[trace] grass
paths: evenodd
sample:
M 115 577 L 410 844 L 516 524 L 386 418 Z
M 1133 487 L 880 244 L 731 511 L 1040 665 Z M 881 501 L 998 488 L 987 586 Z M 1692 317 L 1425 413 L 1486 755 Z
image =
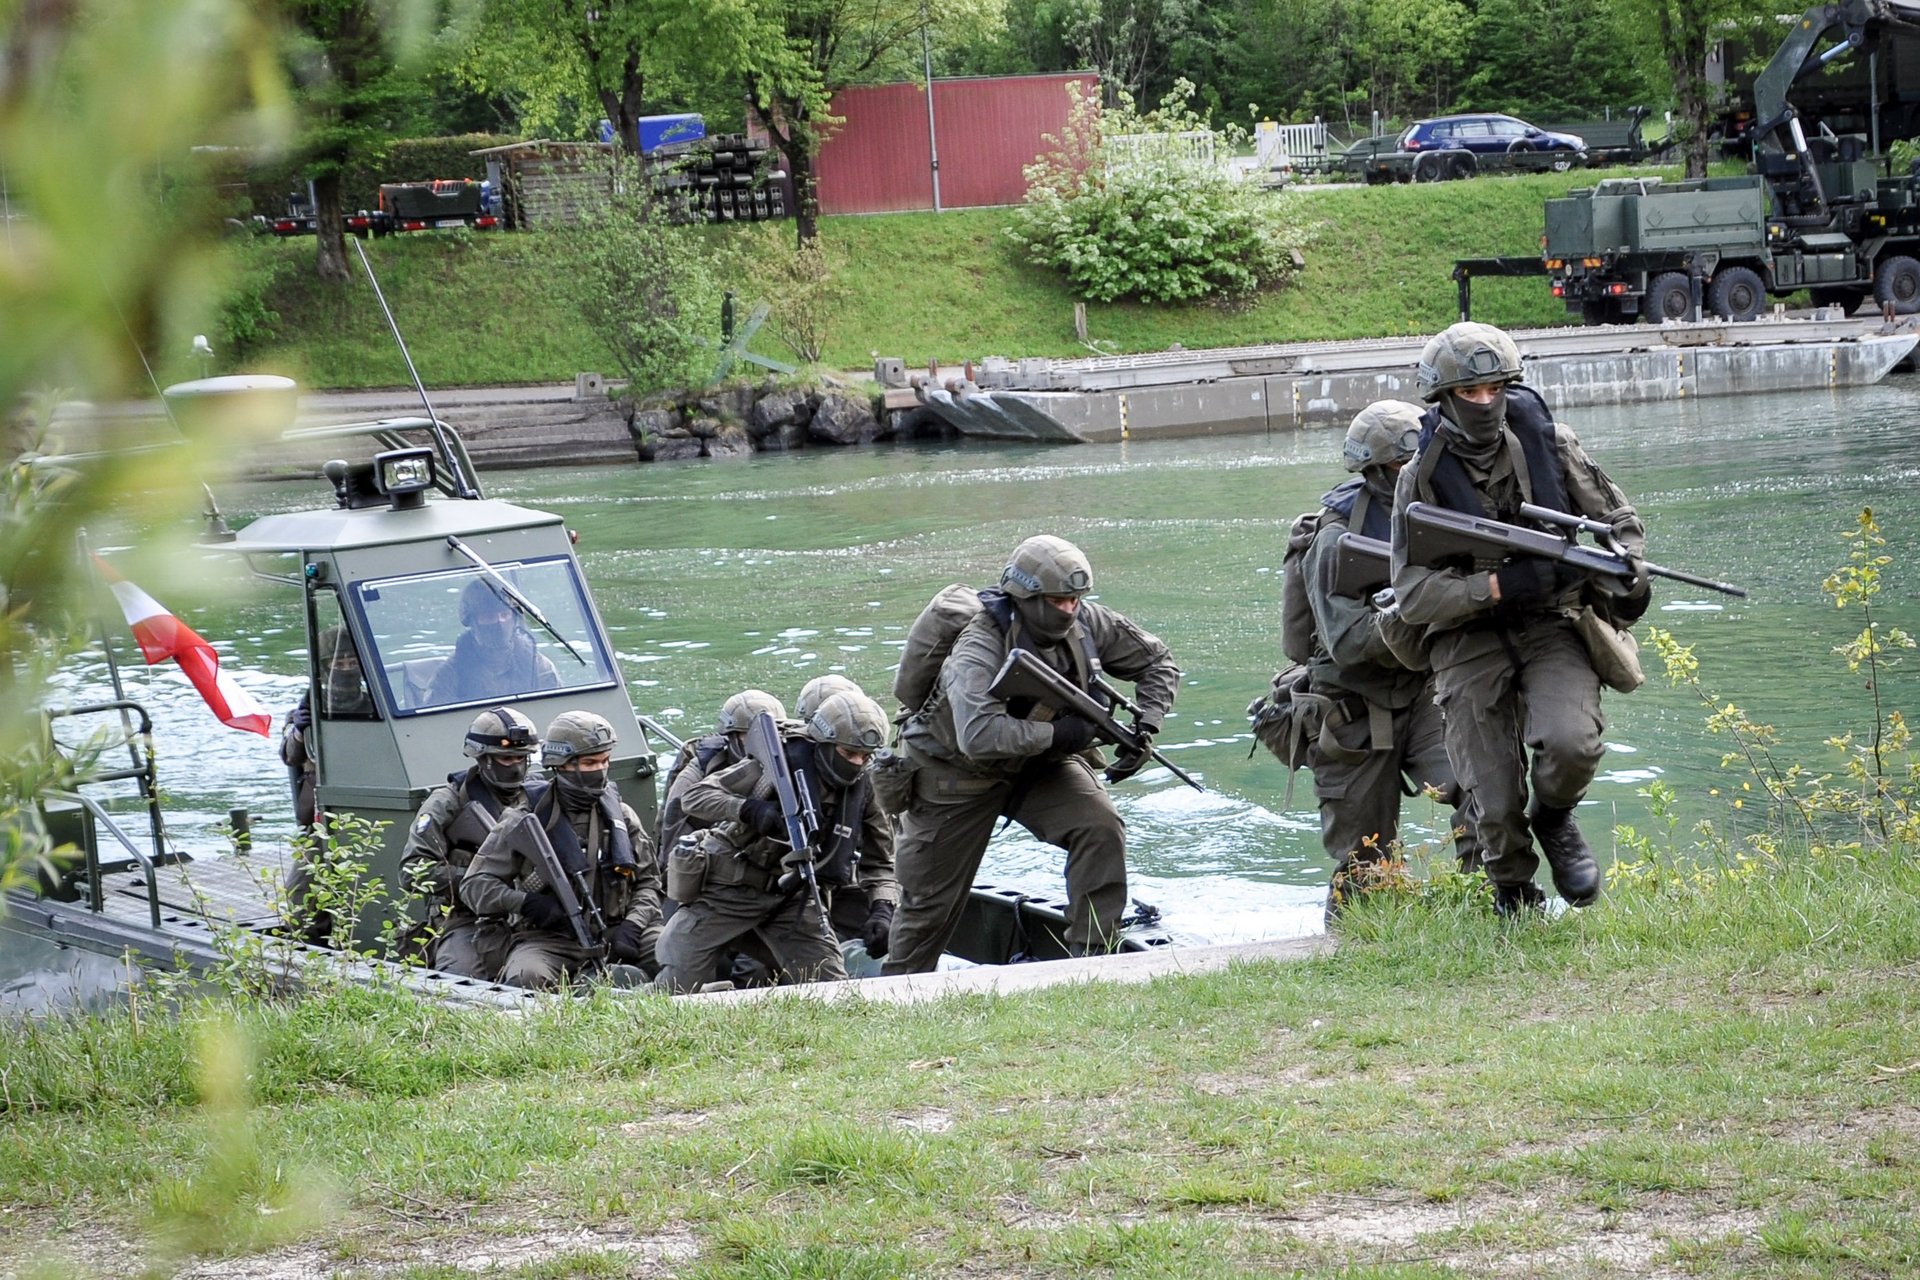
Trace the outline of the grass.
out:
M 1456 319 L 1455 258 L 1537 253 L 1544 200 L 1607 175 L 1581 171 L 1442 184 L 1331 190 L 1282 195 L 1320 227 L 1296 285 L 1229 308 L 1089 304 L 1089 336 L 1116 352 L 1297 340 L 1431 333 Z M 1006 234 L 1007 210 L 824 218 L 822 236 L 851 279 L 847 297 L 830 327 L 826 364 L 869 369 L 874 354 L 902 356 L 911 365 L 1005 356 L 1086 354 L 1072 333 L 1073 297 L 1059 278 L 1025 263 Z M 394 237 L 372 245 L 371 255 L 424 378 L 437 387 L 565 381 L 584 368 L 610 369 L 611 359 L 587 327 L 558 303 L 554 283 L 566 269 L 549 238 L 536 233 Z M 370 293 L 360 281 L 343 291 L 322 287 L 310 277 L 311 241 L 266 241 L 235 246 L 254 278 L 271 278 L 259 300 L 276 315 L 271 338 L 233 360 L 234 367 L 287 370 L 317 389 L 399 386 L 407 376 Z M 1518 326 L 1564 323 L 1566 314 L 1539 278 L 1477 282 L 1476 316 Z M 719 241 L 781 242 L 788 226 L 714 228 Z M 757 349 L 780 355 L 768 338 Z
M 421 1005 L 390 992 L 343 988 L 287 1004 L 192 1004 L 176 1018 L 150 1008 L 0 1029 L 0 1194 L 14 1251 L 33 1243 L 137 1263 L 129 1242 L 173 1240 L 176 1257 L 217 1248 L 259 1252 L 252 1274 L 444 1275 L 446 1263 L 488 1253 L 508 1275 L 680 1275 L 712 1280 L 776 1277 L 1014 1276 L 1225 1277 L 1286 1273 L 1352 1276 L 1899 1276 L 1920 1267 L 1920 865 L 1906 854 L 1811 854 L 1664 882 L 1622 877 L 1590 911 L 1507 927 L 1463 893 L 1376 895 L 1352 910 L 1340 951 L 1303 964 L 1247 964 L 1216 975 L 895 1008 L 780 1000 L 733 1008 L 652 999 L 556 1001 L 520 1018 Z

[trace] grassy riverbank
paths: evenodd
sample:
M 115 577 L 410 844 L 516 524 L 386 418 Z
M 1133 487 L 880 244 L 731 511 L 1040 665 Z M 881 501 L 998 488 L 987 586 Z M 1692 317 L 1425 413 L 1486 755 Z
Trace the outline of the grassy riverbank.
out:
M 906 1008 L 780 1000 L 740 1008 L 661 1000 L 560 1002 L 524 1018 L 460 1013 L 354 989 L 295 1004 L 194 1009 L 189 1019 L 128 1015 L 0 1031 L 5 1251 L 40 1243 L 82 1259 L 81 1274 L 133 1274 L 157 1222 L 177 1248 L 260 1250 L 245 1275 L 452 1276 L 484 1256 L 509 1276 L 894 1277 L 907 1275 L 1221 1277 L 1285 1272 L 1357 1276 L 1895 1276 L 1920 1266 L 1920 868 L 1909 855 L 1821 855 L 1692 871 L 1647 864 L 1618 878 L 1599 907 L 1559 920 L 1500 925 L 1454 881 L 1428 896 L 1367 904 L 1336 955 L 1130 988 L 1100 986 Z M 250 1045 L 250 1073 L 220 1046 Z
M 1544 200 L 1606 175 L 1589 171 L 1443 184 L 1318 191 L 1288 197 L 1319 227 L 1296 285 L 1235 308 L 1089 305 L 1089 336 L 1119 352 L 1285 340 L 1344 338 L 1431 332 L 1455 319 L 1454 258 L 1537 253 Z M 1022 262 L 1002 210 L 824 219 L 822 235 L 851 285 L 829 329 L 827 364 L 869 368 L 874 353 L 903 356 L 910 364 L 1007 356 L 1085 354 L 1072 332 L 1073 296 L 1055 277 Z M 484 385 L 569 379 L 582 368 L 608 369 L 611 361 L 587 326 L 560 304 L 553 282 L 567 269 L 547 236 L 519 233 L 454 237 L 414 236 L 382 240 L 370 250 L 423 376 L 431 386 Z M 322 289 L 310 279 L 311 241 L 265 242 L 236 248 L 254 278 L 274 278 L 259 300 L 276 315 L 273 338 L 238 364 L 290 369 L 316 388 L 402 385 L 407 377 L 370 293 L 359 280 L 345 292 Z M 1497 324 L 1562 324 L 1566 313 L 1538 278 L 1488 281 L 1476 286 L 1476 314 Z M 790 226 L 715 228 L 721 240 L 790 235 Z M 772 338 L 762 338 L 757 349 L 782 355 Z

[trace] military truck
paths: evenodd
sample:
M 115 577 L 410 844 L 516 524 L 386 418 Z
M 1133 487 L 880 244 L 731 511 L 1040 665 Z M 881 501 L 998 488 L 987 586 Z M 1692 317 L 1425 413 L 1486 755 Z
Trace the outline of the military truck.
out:
M 1870 296 L 1901 314 L 1920 312 L 1920 175 L 1886 176 L 1859 134 L 1808 136 L 1786 93 L 1795 83 L 1897 31 L 1920 29 L 1920 0 L 1845 0 L 1808 9 L 1756 80 L 1755 171 L 1745 176 L 1668 182 L 1654 176 L 1607 180 L 1547 203 L 1542 261 L 1554 294 L 1587 323 L 1680 319 L 1708 312 L 1732 320 L 1751 320 L 1767 307 L 1769 298 L 1811 289 L 1815 303 L 1853 308 Z

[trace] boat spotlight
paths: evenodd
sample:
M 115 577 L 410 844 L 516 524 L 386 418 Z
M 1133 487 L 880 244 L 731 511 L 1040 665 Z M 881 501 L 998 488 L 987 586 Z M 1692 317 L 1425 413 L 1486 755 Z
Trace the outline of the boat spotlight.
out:
M 433 485 L 435 474 L 434 454 L 431 448 L 422 447 L 379 453 L 374 459 L 376 482 L 379 491 L 389 496 L 393 510 L 416 509 L 424 503 L 424 491 Z

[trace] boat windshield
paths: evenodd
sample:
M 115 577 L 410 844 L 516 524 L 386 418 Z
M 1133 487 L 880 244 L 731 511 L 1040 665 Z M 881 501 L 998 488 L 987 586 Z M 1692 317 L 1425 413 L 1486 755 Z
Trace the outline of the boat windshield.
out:
M 362 581 L 352 584 L 351 597 L 376 650 L 372 669 L 384 683 L 395 714 L 406 715 L 481 702 L 493 703 L 554 690 L 602 687 L 616 682 L 604 639 L 593 619 L 575 562 L 565 557 L 496 564 L 498 579 L 474 569 Z M 544 616 L 547 626 L 521 607 L 500 584 L 503 580 Z

